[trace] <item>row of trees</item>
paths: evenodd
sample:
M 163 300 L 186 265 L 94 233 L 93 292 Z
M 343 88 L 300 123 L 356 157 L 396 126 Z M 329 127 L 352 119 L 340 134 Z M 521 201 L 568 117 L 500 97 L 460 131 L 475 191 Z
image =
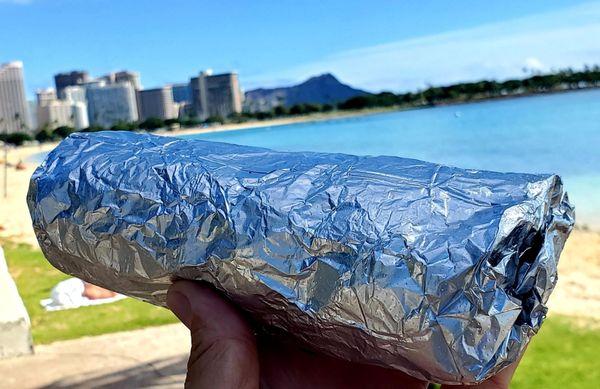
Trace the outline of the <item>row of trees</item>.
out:
M 337 109 L 361 109 L 377 107 L 388 107 L 393 106 L 406 107 L 429 106 L 438 104 L 462 102 L 508 96 L 513 96 L 525 94 L 544 93 L 556 91 L 595 87 L 600 86 L 600 66 L 586 67 L 583 71 L 564 70 L 553 74 L 537 75 L 524 79 L 514 79 L 501 82 L 484 80 L 478 82 L 462 83 L 438 87 L 430 87 L 421 91 L 398 94 L 387 92 L 371 95 L 354 97 L 339 104 Z
M 227 122 L 240 123 L 253 120 L 265 120 L 284 117 L 302 115 L 306 115 L 321 112 L 330 112 L 337 108 L 330 104 L 301 103 L 290 106 L 292 107 L 278 106 L 269 111 L 249 112 L 246 111 L 239 114 L 234 114 L 227 118 Z
M 240 123 L 252 120 L 265 120 L 282 117 L 327 112 L 335 110 L 356 110 L 372 108 L 397 107 L 417 107 L 448 103 L 452 103 L 526 94 L 595 87 L 600 87 L 600 66 L 588 67 L 581 71 L 565 70 L 553 74 L 537 75 L 524 79 L 514 79 L 501 82 L 488 80 L 437 87 L 430 87 L 421 91 L 398 94 L 387 92 L 353 97 L 334 106 L 330 104 L 297 104 L 290 107 L 278 106 L 268 112 L 244 112 L 225 118 L 214 116 L 202 121 L 192 117 L 163 120 L 156 118 L 150 118 L 141 122 L 118 122 L 108 129 L 93 125 L 80 131 L 89 132 L 108 130 L 135 131 L 153 131 L 163 128 L 169 129 L 194 127 L 200 125 L 231 123 Z M 27 141 L 36 140 L 40 142 L 56 141 L 64 138 L 76 131 L 73 127 L 63 126 L 53 129 L 46 126 L 33 136 L 22 132 L 0 135 L 0 140 L 11 144 L 20 145 Z
M 94 125 L 80 130 L 82 132 L 93 132 L 109 130 L 118 131 L 147 131 L 151 132 L 160 129 L 186 128 L 217 123 L 223 123 L 226 121 L 219 117 L 211 117 L 203 121 L 193 118 L 170 119 L 164 120 L 157 118 L 152 118 L 139 122 L 126 122 L 124 121 L 118 122 L 109 128 L 105 128 L 101 126 Z M 16 132 L 8 134 L 0 134 L 0 140 L 10 144 L 19 146 L 26 142 L 35 140 L 41 143 L 47 142 L 58 141 L 67 137 L 78 130 L 70 126 L 60 126 L 53 129 L 47 124 L 37 132 L 33 136 L 25 132 Z

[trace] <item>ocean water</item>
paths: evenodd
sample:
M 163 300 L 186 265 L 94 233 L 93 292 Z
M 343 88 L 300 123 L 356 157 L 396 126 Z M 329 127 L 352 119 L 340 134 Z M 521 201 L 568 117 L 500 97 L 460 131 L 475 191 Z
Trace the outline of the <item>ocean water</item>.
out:
M 577 225 L 600 229 L 600 90 L 583 91 L 508 99 L 396 112 L 318 122 L 265 127 L 236 131 L 191 135 L 184 137 L 264 147 L 280 150 L 337 152 L 361 155 L 391 155 L 418 159 L 466 168 L 511 172 L 556 173 L 562 177 L 571 200 L 576 207 Z

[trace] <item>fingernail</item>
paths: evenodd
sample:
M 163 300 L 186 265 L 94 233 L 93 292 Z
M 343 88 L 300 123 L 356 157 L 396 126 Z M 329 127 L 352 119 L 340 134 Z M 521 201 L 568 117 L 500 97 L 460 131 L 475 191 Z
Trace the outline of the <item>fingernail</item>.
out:
M 191 328 L 192 315 L 191 306 L 189 301 L 187 297 L 183 294 L 179 292 L 173 292 L 168 294 L 167 299 L 167 305 L 171 311 L 175 314 L 186 327 Z

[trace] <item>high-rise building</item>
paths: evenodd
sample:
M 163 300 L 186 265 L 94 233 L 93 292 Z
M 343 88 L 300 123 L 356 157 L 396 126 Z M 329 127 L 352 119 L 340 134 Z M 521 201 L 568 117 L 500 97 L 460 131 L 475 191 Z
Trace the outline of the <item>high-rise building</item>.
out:
M 104 127 L 109 127 L 116 123 L 121 121 L 130 122 L 138 120 L 138 116 L 136 98 L 136 93 L 133 87 L 129 82 L 115 84 L 91 86 L 87 88 L 86 97 L 88 104 L 88 110 L 89 122 L 94 125 L 98 125 Z
M 138 105 L 140 120 L 145 120 L 152 117 L 165 120 L 177 117 L 177 112 L 174 104 L 171 87 L 167 86 L 161 88 L 142 90 L 138 92 Z
M 71 72 L 56 74 L 54 77 L 56 89 L 56 93 L 59 98 L 64 98 L 63 93 L 64 88 L 68 86 L 79 85 L 86 83 L 89 79 L 88 73 L 84 71 L 71 71 Z
M 48 126 L 52 129 L 62 126 L 66 126 L 73 127 L 78 130 L 88 127 L 89 125 L 86 104 L 79 102 L 75 102 L 64 100 L 46 101 L 43 105 L 38 105 L 37 110 L 38 113 L 37 120 L 39 127 Z
M 37 90 L 36 94 L 37 104 L 38 106 L 42 106 L 46 105 L 51 102 L 57 100 L 57 95 L 55 89 L 51 88 L 47 88 L 45 89 L 41 89 Z
M 5 127 L 9 132 L 29 131 L 31 127 L 30 124 L 23 77 L 23 63 L 17 61 L 0 65 L 0 129 L 4 131 Z
M 30 129 L 34 130 L 38 128 L 37 115 L 37 110 L 38 104 L 36 100 L 29 100 L 27 101 L 29 117 Z
M 113 72 L 109 73 L 99 78 L 104 81 L 108 84 L 114 84 L 128 82 L 133 86 L 135 90 L 141 89 L 140 76 L 139 72 L 132 72 L 123 70 L 125 71 Z
M 63 89 L 63 99 L 68 101 L 75 102 L 79 102 L 87 104 L 86 95 L 87 84 L 80 85 L 74 86 L 69 86 Z
M 73 119 L 73 126 L 78 130 L 80 130 L 89 127 L 89 120 L 87 106 L 85 103 L 79 102 L 71 102 Z
M 190 78 L 190 84 L 189 82 L 191 95 L 190 107 L 190 111 L 192 115 L 202 119 L 206 118 L 204 114 L 204 108 L 206 104 L 206 89 L 204 86 L 204 77 L 203 76 Z
M 225 118 L 234 113 L 240 113 L 242 110 L 242 100 L 237 73 L 229 73 L 214 75 L 207 71 L 190 80 L 190 85 L 192 96 L 192 106 L 197 117 L 204 119 L 213 116 L 219 116 Z
M 242 100 L 237 73 L 227 73 L 225 74 L 214 75 L 206 77 L 206 82 L 208 105 L 208 116 L 220 116 L 225 118 L 234 113 L 241 113 L 242 109 Z
M 87 90 L 87 88 L 94 87 L 100 87 L 106 85 L 108 82 L 102 77 L 98 78 L 92 79 L 80 85 Z
M 190 104 L 188 109 L 191 115 L 199 118 L 203 116 L 202 102 L 203 98 L 202 97 L 202 93 L 203 89 L 200 84 L 200 77 L 191 77 L 189 84 L 191 96 Z
M 124 71 L 120 71 L 115 73 L 115 83 L 130 82 L 136 91 L 141 89 L 140 74 L 137 72 Z
M 191 91 L 189 83 L 181 83 L 179 84 L 175 84 L 171 85 L 173 100 L 176 103 L 184 103 L 191 102 Z
M 85 100 L 85 90 L 83 86 L 68 86 L 63 89 L 64 99 L 58 100 L 54 88 L 41 89 L 36 92 L 37 102 L 36 113 L 36 122 L 39 128 L 47 126 L 53 129 L 62 126 L 68 126 L 80 129 L 88 127 L 89 123 L 87 115 L 87 106 Z M 82 101 L 71 98 L 73 97 L 81 98 L 77 94 L 81 95 L 82 90 L 84 94 Z

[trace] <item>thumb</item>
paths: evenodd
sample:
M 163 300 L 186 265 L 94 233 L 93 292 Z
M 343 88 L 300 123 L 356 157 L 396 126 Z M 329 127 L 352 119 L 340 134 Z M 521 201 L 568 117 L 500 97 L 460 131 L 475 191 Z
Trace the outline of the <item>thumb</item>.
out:
M 167 296 L 167 305 L 191 332 L 192 344 L 185 387 L 194 388 L 233 388 L 237 389 L 258 388 L 259 376 L 259 368 L 255 337 L 240 313 L 227 301 L 212 289 L 199 283 L 190 281 L 178 281 L 170 287 Z

